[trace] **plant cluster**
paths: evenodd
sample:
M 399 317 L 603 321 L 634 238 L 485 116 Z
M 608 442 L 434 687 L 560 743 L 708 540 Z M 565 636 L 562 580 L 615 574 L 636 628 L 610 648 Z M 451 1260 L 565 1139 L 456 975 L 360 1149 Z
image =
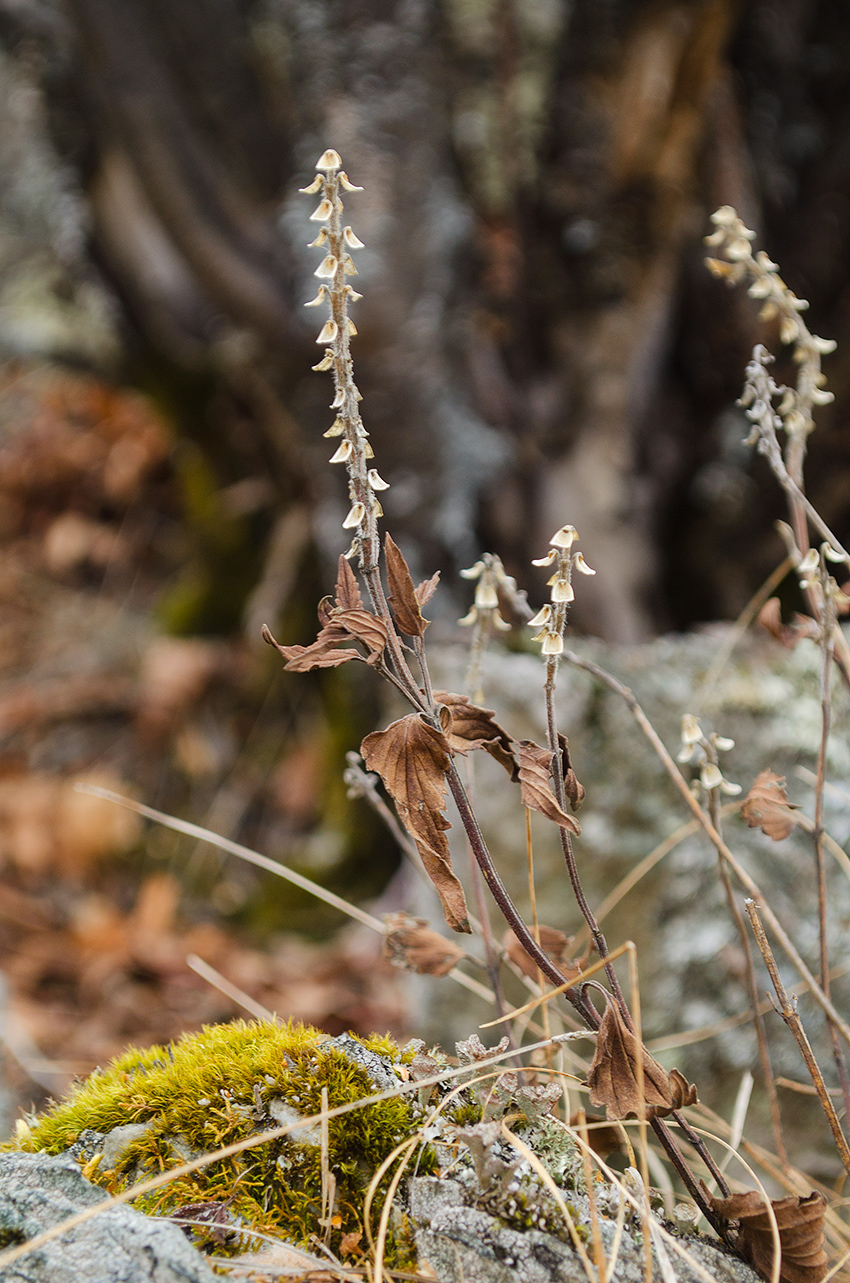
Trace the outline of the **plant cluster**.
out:
M 525 1188 L 504 1156 L 506 1140 L 547 1186 L 546 1222 L 558 1213 L 591 1278 L 612 1277 L 599 1239 L 591 1167 L 605 1174 L 622 1212 L 640 1216 L 647 1253 L 661 1242 L 649 1209 L 650 1131 L 692 1202 L 718 1236 L 774 1283 L 823 1283 L 829 1267 L 825 1245 L 847 1251 L 848 1234 L 834 1206 L 791 1167 L 784 1150 L 773 1073 L 760 1013 L 754 942 L 772 979 L 780 1013 L 799 1045 L 848 1176 L 850 1156 L 842 1120 L 775 961 L 766 927 L 827 1019 L 846 1118 L 850 1100 L 844 1053 L 850 1030 L 831 998 L 823 803 L 834 669 L 850 684 L 850 650 L 837 621 L 850 604 L 833 568 L 850 557 L 805 496 L 803 468 L 814 408 L 829 400 L 819 360 L 833 345 L 810 333 L 800 314 L 805 310 L 764 254 L 752 252 L 753 235 L 728 207 L 715 214 L 710 269 L 732 285 L 744 281 L 795 360 L 798 377 L 792 387 L 776 384 L 765 347 L 753 353 L 741 402 L 752 427 L 751 436 L 788 496 L 790 521 L 781 533 L 809 613 L 788 632 L 775 602 L 757 599 L 753 609 L 789 644 L 811 637 L 821 650 L 822 729 L 814 816 L 810 820 L 788 802 L 783 780 L 765 769 L 738 808 L 744 821 L 780 841 L 797 825 L 810 832 L 819 903 L 820 958 L 816 977 L 724 836 L 722 798 L 742 791 L 721 770 L 720 757 L 732 744 L 686 709 L 677 762 L 628 688 L 567 647 L 567 622 L 579 575 L 590 575 L 574 526 L 562 525 L 537 563 L 551 570 L 550 599 L 535 615 L 497 558 L 487 553 L 465 575 L 476 582 L 474 602 L 463 623 L 473 630 L 470 694 L 434 689 L 426 653 L 427 609 L 439 576 L 415 584 L 399 546 L 380 531 L 382 479 L 361 416 L 350 346 L 357 329 L 349 315 L 359 238 L 344 220 L 343 193 L 356 192 L 335 151 L 327 150 L 307 191 L 317 197 L 318 294 L 308 305 L 328 309 L 316 340 L 324 352 L 314 369 L 333 375 L 332 464 L 346 468 L 349 504 L 342 525 L 352 541 L 339 560 L 334 594 L 318 603 L 319 633 L 310 645 L 282 644 L 263 631 L 294 673 L 365 663 L 407 701 L 409 713 L 365 738 L 346 775 L 350 788 L 375 804 L 434 885 L 448 926 L 461 937 L 481 929 L 486 950 L 492 997 L 514 1032 L 492 1054 L 471 1039 L 456 1071 L 414 1049 L 399 1093 L 415 1088 L 423 1112 L 437 1089 L 443 1109 L 449 1080 L 513 1055 L 527 1072 L 532 1051 L 537 1082 L 524 1081 L 512 1067 L 487 1093 L 458 1101 L 456 1140 L 466 1144 L 497 1205 L 525 1214 Z M 576 815 L 584 796 L 556 711 L 557 677 L 564 663 L 588 673 L 623 698 L 697 823 L 714 846 L 729 907 L 740 934 L 765 1088 L 772 1098 L 777 1159 L 759 1158 L 787 1195 L 772 1201 L 747 1165 L 759 1188 L 737 1189 L 687 1112 L 698 1107 L 697 1087 L 653 1058 L 643 1043 L 633 944 L 611 950 L 582 886 L 576 843 L 582 832 Z M 108 1128 L 132 1115 L 152 1125 L 128 1150 L 118 1183 L 169 1162 L 175 1136 L 184 1134 L 193 1150 L 235 1141 L 253 1156 L 244 1166 L 208 1156 L 266 1215 L 272 1199 L 320 1202 L 325 1223 L 330 1168 L 344 1206 L 354 1190 L 334 1132 L 318 1170 L 289 1134 L 285 1142 L 248 1134 L 264 1125 L 269 1095 L 312 1117 L 328 1118 L 328 1103 L 367 1094 L 368 1086 L 314 1040 L 308 1050 L 299 1032 L 265 1030 L 264 1048 L 241 1084 L 206 1083 L 222 1033 L 206 1031 L 190 1066 L 192 1124 L 173 1096 L 182 1046 L 128 1054 L 22 1138 L 28 1146 L 62 1148 L 82 1126 Z M 538 922 L 533 902 L 529 922 L 506 890 L 469 797 L 469 765 L 478 751 L 492 756 L 517 788 L 517 804 L 556 825 L 570 885 L 597 957 L 569 958 L 564 935 Z M 481 702 L 481 657 L 508 618 L 526 619 L 536 631 L 545 667 L 546 743 L 516 739 Z M 376 1276 L 392 1233 L 388 1208 L 421 1137 L 406 1134 L 402 1115 L 390 1111 L 364 1123 L 363 1151 L 387 1193 L 374 1248 Z M 475 985 L 457 966 L 465 952 L 419 919 L 396 913 L 386 925 L 387 952 L 401 966 Z M 569 1037 L 589 1037 L 596 1045 L 584 1084 L 591 1103 L 608 1117 L 589 1121 L 582 1109 L 554 1119 L 544 1106 L 550 1088 L 571 1078 L 555 1055 Z M 511 932 L 504 952 L 494 943 L 480 896 L 477 920 L 452 862 L 447 807 L 451 797 L 480 880 L 475 892 L 488 891 Z M 517 1118 L 537 1127 L 538 1148 L 549 1148 L 574 1184 L 578 1151 L 591 1208 L 594 1267 L 557 1182 L 516 1126 Z M 630 1161 L 628 1179 L 617 1180 L 594 1149 L 591 1134 L 611 1129 Z M 502 966 L 512 966 L 534 994 L 524 1007 L 509 1012 L 500 991 Z M 202 1193 L 187 1175 L 150 1205 L 198 1202 Z M 309 1100 L 287 1066 L 312 1056 Z M 537 1017 L 540 1042 L 518 1047 L 510 1039 Z M 225 848 L 271 867 L 274 863 L 230 843 Z M 361 1226 L 371 1236 L 372 1184 Z M 626 957 L 630 984 L 624 986 L 614 964 Z M 553 1145 L 553 1129 L 571 1137 L 567 1150 Z M 395 807 L 394 816 L 378 793 L 378 778 Z M 146 1092 L 135 1095 L 137 1074 L 144 1075 Z M 283 1157 L 288 1181 L 277 1178 Z M 693 764 L 693 781 L 679 768 Z

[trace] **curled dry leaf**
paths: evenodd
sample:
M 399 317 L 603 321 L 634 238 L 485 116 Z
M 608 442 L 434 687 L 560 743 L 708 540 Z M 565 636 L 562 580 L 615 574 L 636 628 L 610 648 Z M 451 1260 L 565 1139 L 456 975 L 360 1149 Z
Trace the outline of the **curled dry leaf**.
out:
M 451 764 L 450 748 L 444 734 L 429 725 L 415 712 L 391 724 L 386 730 L 369 734 L 361 744 L 361 752 L 368 769 L 378 773 L 396 804 L 402 822 L 414 838 L 425 868 L 439 895 L 448 926 L 459 932 L 469 932 L 468 915 L 463 889 L 452 869 L 449 847 L 445 833 L 451 826 L 443 814 L 446 801 L 446 774 Z
M 791 1196 L 771 1202 L 779 1233 L 781 1252 L 780 1283 L 821 1283 L 827 1272 L 827 1255 L 824 1249 L 824 1225 L 825 1199 L 820 1193 L 814 1192 L 807 1196 Z M 710 1197 L 713 1210 L 726 1219 L 739 1222 L 738 1248 L 762 1279 L 769 1280 L 772 1275 L 774 1244 L 771 1223 L 763 1196 L 757 1191 L 749 1191 L 726 1198 Z
M 401 632 L 408 636 L 422 638 L 429 622 L 423 618 L 417 596 L 406 560 L 388 532 L 385 538 L 385 554 L 389 592 L 389 599 L 396 625 Z
M 450 719 L 446 733 L 452 751 L 464 754 L 474 749 L 483 748 L 513 776 L 516 770 L 516 763 L 513 751 L 513 742 L 505 730 L 497 723 L 493 711 L 474 706 L 466 696 L 444 691 L 434 691 L 434 700 L 449 711 Z
M 586 795 L 586 791 L 583 785 L 579 782 L 572 765 L 567 737 L 559 733 L 558 740 L 561 751 L 565 792 L 572 811 L 577 811 L 581 805 Z
M 583 960 L 571 960 L 568 952 L 575 937 L 568 937 L 560 930 L 540 924 L 539 929 L 539 942 L 541 947 L 567 981 L 577 980 L 581 976 Z M 538 966 L 528 954 L 513 931 L 508 929 L 503 936 L 503 945 L 511 961 L 530 979 L 537 981 L 539 973 Z
M 788 802 L 784 778 L 767 769 L 758 775 L 741 808 L 741 815 L 749 826 L 761 828 L 764 833 L 774 841 L 782 840 L 789 835 L 795 825 L 794 810 L 799 809 L 795 804 Z
M 336 667 L 353 659 L 373 665 L 380 660 L 387 642 L 387 628 L 384 622 L 364 607 L 355 576 L 345 557 L 340 557 L 336 587 L 336 605 L 326 596 L 318 605 L 319 622 L 322 626 L 315 642 L 308 646 L 285 646 L 278 643 L 266 625 L 262 630 L 263 640 L 275 647 L 287 661 L 286 666 L 287 671 L 305 672 L 325 668 Z M 348 646 L 341 646 L 352 639 L 362 642 L 368 652 L 367 657 Z
M 522 802 L 526 807 L 536 810 L 560 826 L 575 835 L 580 835 L 580 827 L 576 820 L 560 809 L 550 784 L 551 752 L 530 741 L 524 740 L 516 743 L 518 762 L 518 773 L 521 789 Z
M 796 612 L 791 624 L 783 624 L 781 617 L 781 606 L 778 598 L 771 598 L 766 602 L 757 615 L 757 623 L 785 647 L 793 650 L 801 639 L 806 638 L 819 641 L 819 628 L 817 622 L 810 616 Z
M 638 1041 L 634 1033 L 627 1028 L 618 1004 L 609 999 L 597 1035 L 596 1051 L 588 1076 L 591 1103 L 595 1106 L 605 1106 L 608 1119 L 623 1119 L 631 1115 L 640 1117 L 643 1105 L 647 1119 L 666 1116 L 675 1110 L 698 1102 L 696 1086 L 689 1084 L 678 1070 L 667 1072 Z M 639 1091 L 638 1072 L 639 1054 L 643 1065 L 643 1102 Z
M 422 974 L 441 976 L 447 974 L 464 955 L 463 949 L 453 941 L 448 940 L 432 929 L 425 919 L 414 917 L 402 911 L 394 914 L 384 915 L 385 931 L 381 954 L 395 966 Z

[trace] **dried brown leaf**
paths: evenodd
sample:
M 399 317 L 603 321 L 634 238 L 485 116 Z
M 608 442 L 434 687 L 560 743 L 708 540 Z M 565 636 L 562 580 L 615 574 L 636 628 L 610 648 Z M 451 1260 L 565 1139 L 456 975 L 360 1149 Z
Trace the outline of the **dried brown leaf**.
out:
M 338 643 L 345 638 L 345 634 L 329 628 L 322 629 L 315 642 L 308 646 L 295 645 L 287 646 L 281 645 L 273 636 L 266 625 L 262 631 L 263 640 L 275 647 L 286 660 L 286 670 L 297 672 L 307 672 L 316 669 L 335 667 L 354 659 L 364 659 L 358 651 L 351 649 L 340 649 Z
M 344 556 L 340 556 L 338 564 L 338 572 L 335 593 L 337 606 L 343 610 L 354 610 L 362 608 L 362 598 L 356 577 L 348 561 Z
M 789 649 L 794 649 L 801 639 L 808 638 L 817 641 L 819 637 L 818 623 L 810 616 L 796 612 L 792 624 L 783 624 L 781 617 L 781 606 L 779 598 L 771 598 L 761 608 L 756 618 L 756 622 L 784 646 Z
M 576 820 L 560 809 L 550 784 L 551 752 L 530 741 L 524 740 L 516 743 L 518 762 L 518 773 L 521 789 L 522 802 L 526 807 L 536 810 L 563 828 L 576 835 L 580 835 L 580 827 Z
M 444 691 L 434 691 L 434 698 L 436 702 L 449 710 L 450 720 L 446 733 L 452 750 L 464 754 L 474 749 L 483 748 L 513 776 L 516 770 L 516 763 L 513 752 L 513 742 L 508 734 L 494 719 L 494 713 L 471 703 L 466 696 Z
M 824 1225 L 825 1199 L 820 1193 L 814 1192 L 807 1196 L 790 1196 L 771 1202 L 779 1233 L 781 1253 L 780 1283 L 821 1283 L 827 1271 L 828 1260 L 824 1245 Z M 771 1279 L 774 1254 L 774 1245 L 770 1219 L 763 1196 L 757 1191 L 748 1191 L 725 1198 L 711 1197 L 710 1202 L 714 1210 L 725 1219 L 739 1222 L 738 1245 L 740 1252 L 764 1280 Z
M 620 1128 L 604 1123 L 601 1117 L 589 1114 L 585 1114 L 585 1120 L 587 1127 L 587 1142 L 592 1150 L 601 1157 L 605 1158 L 610 1154 L 616 1152 L 625 1152 L 625 1142 Z M 580 1122 L 580 1111 L 576 1111 L 571 1116 L 569 1122 L 571 1128 L 578 1129 Z
M 401 632 L 408 636 L 422 638 L 429 622 L 423 618 L 417 596 L 406 560 L 388 532 L 385 538 L 385 553 L 390 603 L 396 625 Z
M 393 914 L 384 915 L 385 930 L 382 955 L 395 966 L 422 974 L 441 976 L 447 974 L 464 955 L 464 950 L 453 941 L 448 940 L 430 927 L 427 920 L 412 916 L 403 911 Z
M 567 737 L 559 733 L 558 740 L 561 751 L 564 782 L 566 796 L 573 812 L 577 811 L 586 796 L 586 791 L 583 785 L 579 782 L 572 765 Z
M 367 769 L 378 772 L 395 802 L 401 819 L 414 838 L 425 868 L 439 895 L 448 925 L 458 932 L 469 932 L 468 915 L 463 889 L 452 869 L 449 846 L 444 832 L 451 827 L 443 814 L 446 800 L 446 774 L 451 764 L 450 748 L 444 734 L 428 724 L 415 712 L 391 724 L 386 730 L 369 734 L 360 747 Z
M 438 570 L 433 576 L 417 585 L 415 589 L 415 595 L 420 608 L 424 607 L 434 594 L 438 586 L 440 578 L 440 573 Z
M 794 804 L 788 802 L 784 778 L 767 769 L 758 775 L 741 808 L 741 815 L 750 827 L 758 827 L 775 842 L 786 838 L 795 826 L 793 811 L 799 808 Z
M 609 1000 L 597 1034 L 596 1052 L 588 1075 L 591 1103 L 597 1107 L 604 1105 L 609 1119 L 623 1119 L 631 1115 L 640 1117 L 642 1104 L 638 1083 L 638 1055 L 643 1059 L 643 1102 L 647 1119 L 664 1116 L 680 1108 L 697 1102 L 696 1087 L 688 1084 L 678 1070 L 668 1073 L 638 1041 L 635 1035 L 626 1025 L 617 1002 Z
M 374 664 L 379 659 L 387 643 L 387 626 L 381 619 L 363 608 L 335 610 L 330 628 L 340 629 L 363 643 L 370 652 L 366 663 Z
M 567 981 L 577 980 L 582 972 L 583 959 L 572 959 L 568 953 L 575 937 L 568 937 L 560 930 L 540 924 L 538 929 L 540 946 Z M 529 955 L 513 931 L 508 929 L 504 934 L 502 943 L 511 961 L 530 979 L 538 981 L 539 967 Z

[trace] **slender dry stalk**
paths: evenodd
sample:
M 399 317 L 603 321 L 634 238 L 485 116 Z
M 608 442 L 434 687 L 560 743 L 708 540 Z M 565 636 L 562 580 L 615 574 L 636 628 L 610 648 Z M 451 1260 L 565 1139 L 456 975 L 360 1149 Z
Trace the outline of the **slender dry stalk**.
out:
M 683 799 L 707 835 L 740 882 L 758 906 L 789 959 L 802 977 L 815 1000 L 825 1013 L 831 1017 L 845 1041 L 850 1045 L 850 1027 L 824 992 L 772 910 L 760 889 L 733 854 L 691 791 L 687 783 L 631 690 L 598 665 L 582 658 L 573 652 L 564 651 L 564 659 L 574 666 L 588 672 L 623 698 L 641 729 L 651 744 Z
M 748 899 L 745 904 L 755 937 L 769 973 L 779 1004 L 779 1014 L 795 1038 L 829 1123 L 838 1152 L 846 1172 L 850 1177 L 850 1151 L 821 1072 L 811 1048 L 794 1004 L 788 997 L 771 949 L 759 917 L 759 905 Z
M 730 914 L 737 930 L 744 956 L 746 989 L 755 1030 L 764 1085 L 768 1098 L 776 1152 L 783 1166 L 787 1166 L 788 1160 L 783 1138 L 780 1108 L 764 1022 L 760 1012 L 758 990 L 751 944 L 744 920 L 737 902 L 726 863 L 717 851 L 718 869 L 724 889 Z M 717 832 L 722 836 L 722 819 L 718 788 L 711 788 L 708 795 L 710 816 Z

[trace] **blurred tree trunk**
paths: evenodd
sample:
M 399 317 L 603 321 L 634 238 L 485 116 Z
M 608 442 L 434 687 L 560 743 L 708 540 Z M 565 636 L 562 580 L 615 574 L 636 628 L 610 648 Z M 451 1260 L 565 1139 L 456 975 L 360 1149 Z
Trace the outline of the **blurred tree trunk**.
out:
M 308 371 L 315 345 L 299 304 L 310 296 L 309 203 L 297 194 L 325 146 L 335 146 L 364 194 L 350 197 L 350 219 L 363 240 L 356 362 L 381 470 L 391 482 L 386 511 L 421 571 L 470 564 L 486 542 L 528 583 L 527 562 L 567 520 L 579 528 L 588 562 L 599 571 L 576 605 L 575 622 L 612 640 L 634 641 L 662 628 L 735 614 L 781 554 L 770 525 L 783 508 L 770 483 L 740 445 L 744 423 L 734 407 L 748 350 L 763 334 L 748 300 L 711 281 L 700 262 L 709 213 L 721 203 L 736 204 L 799 294 L 811 299 L 814 330 L 845 340 L 848 267 L 850 9 L 835 0 L 401 0 L 70 0 L 62 7 L 1 0 L 4 48 L 45 96 L 55 149 L 90 210 L 88 251 L 120 304 L 126 377 L 159 379 L 206 390 L 193 430 L 214 456 L 221 485 L 264 477 L 275 485 L 266 561 L 245 585 L 245 626 L 281 609 L 311 534 L 329 554 L 338 548 L 343 497 L 325 468 L 326 384 Z M 850 436 L 844 426 L 850 356 L 839 354 L 827 368 L 838 399 L 812 446 L 812 495 L 839 536 L 850 519 Z

